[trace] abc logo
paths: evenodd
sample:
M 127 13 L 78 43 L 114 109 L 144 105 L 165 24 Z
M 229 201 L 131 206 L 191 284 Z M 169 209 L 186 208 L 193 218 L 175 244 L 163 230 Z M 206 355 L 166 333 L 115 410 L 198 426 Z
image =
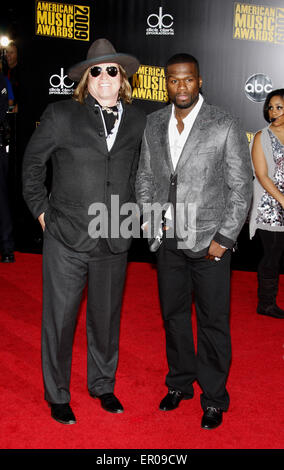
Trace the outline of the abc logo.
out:
M 260 73 L 250 76 L 247 80 L 245 86 L 245 93 L 248 98 L 254 102 L 258 102 L 265 101 L 267 94 L 272 91 L 272 81 L 267 75 Z

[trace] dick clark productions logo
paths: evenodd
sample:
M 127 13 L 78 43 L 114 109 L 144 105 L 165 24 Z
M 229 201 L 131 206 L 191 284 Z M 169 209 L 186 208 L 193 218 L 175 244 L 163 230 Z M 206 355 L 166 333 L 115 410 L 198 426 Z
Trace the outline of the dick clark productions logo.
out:
M 257 102 L 265 101 L 267 94 L 271 92 L 273 87 L 271 79 L 266 75 L 262 73 L 258 73 L 253 75 L 248 78 L 245 84 L 245 93 L 248 99 L 252 101 Z
M 64 68 L 60 68 L 60 75 L 58 74 L 54 74 L 50 76 L 49 83 L 51 87 L 50 89 L 49 87 L 49 94 L 64 95 L 74 94 L 73 93 L 73 88 L 74 82 L 72 82 L 64 72 Z
M 148 27 L 146 30 L 146 35 L 174 35 L 174 29 L 172 28 L 173 24 L 173 16 L 167 13 L 163 13 L 163 8 L 164 7 L 160 6 L 158 12 L 158 14 L 154 13 L 150 14 L 147 19 L 147 23 Z

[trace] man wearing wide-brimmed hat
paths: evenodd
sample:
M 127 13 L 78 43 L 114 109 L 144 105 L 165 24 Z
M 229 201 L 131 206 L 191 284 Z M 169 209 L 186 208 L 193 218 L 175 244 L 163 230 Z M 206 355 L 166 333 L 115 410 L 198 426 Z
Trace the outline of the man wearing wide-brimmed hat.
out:
M 35 132 L 26 149 L 23 166 L 23 189 L 24 197 L 34 217 L 39 219 L 44 232 L 43 263 L 42 365 L 44 382 L 45 398 L 51 407 L 51 417 L 64 424 L 75 424 L 76 420 L 70 405 L 70 377 L 73 339 L 79 307 L 85 285 L 88 280 L 87 317 L 88 363 L 88 389 L 91 396 L 99 398 L 103 409 L 117 414 L 123 411 L 123 407 L 113 393 L 118 357 L 120 314 L 130 238 L 123 238 L 120 232 L 114 234 L 110 233 L 111 219 L 114 215 L 119 217 L 121 204 L 134 200 L 134 183 L 138 161 L 140 144 L 146 120 L 145 114 L 131 103 L 131 89 L 128 79 L 138 68 L 139 63 L 135 57 L 117 52 L 107 39 L 98 39 L 90 47 L 86 59 L 70 68 L 68 74 L 71 79 L 79 82 L 72 98 L 48 105 Z M 102 203 L 109 218 L 105 218 L 94 228 L 94 213 L 91 208 Z M 50 196 L 44 184 L 47 162 L 50 158 L 52 163 L 52 186 Z M 114 195 L 120 204 L 116 214 L 111 214 L 111 202 Z

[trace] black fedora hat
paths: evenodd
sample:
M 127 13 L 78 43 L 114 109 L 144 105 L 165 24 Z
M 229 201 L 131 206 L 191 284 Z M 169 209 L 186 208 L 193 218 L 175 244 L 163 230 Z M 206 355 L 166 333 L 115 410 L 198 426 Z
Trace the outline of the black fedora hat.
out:
M 81 78 L 86 69 L 94 65 L 101 63 L 116 63 L 122 66 L 125 70 L 128 77 L 134 74 L 137 70 L 139 66 L 139 60 L 133 56 L 122 53 L 117 53 L 115 49 L 111 43 L 106 39 L 102 38 L 97 40 L 93 42 L 88 51 L 86 60 L 82 61 L 69 68 L 68 73 L 69 78 L 75 81 L 80 81 Z

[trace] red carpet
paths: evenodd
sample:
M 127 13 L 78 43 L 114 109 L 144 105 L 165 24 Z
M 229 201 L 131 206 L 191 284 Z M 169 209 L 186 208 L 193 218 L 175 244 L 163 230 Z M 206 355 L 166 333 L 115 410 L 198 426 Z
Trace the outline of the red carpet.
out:
M 283 321 L 256 314 L 256 273 L 234 271 L 232 277 L 232 301 L 231 314 L 233 358 L 228 384 L 231 401 L 230 410 L 224 414 L 223 425 L 214 431 L 205 431 L 200 428 L 201 412 L 199 397 L 201 389 L 195 384 L 195 397 L 191 400 L 182 402 L 177 410 L 165 413 L 158 410 L 159 402 L 166 392 L 164 380 L 167 369 L 166 365 L 164 332 L 159 307 L 155 270 L 150 264 L 138 263 L 129 263 L 121 325 L 120 358 L 115 391 L 125 407 L 125 412 L 120 415 L 109 414 L 101 409 L 99 402 L 88 395 L 86 384 L 86 343 L 84 301 L 80 314 L 75 338 L 71 384 L 72 406 L 78 422 L 72 426 L 61 425 L 50 418 L 50 411 L 43 399 L 40 356 L 41 287 L 41 255 L 16 253 L 16 264 L 0 264 L 0 411 L 0 449 L 283 449 L 283 382 L 284 348 Z M 284 275 L 280 282 L 279 305 L 284 306 Z

